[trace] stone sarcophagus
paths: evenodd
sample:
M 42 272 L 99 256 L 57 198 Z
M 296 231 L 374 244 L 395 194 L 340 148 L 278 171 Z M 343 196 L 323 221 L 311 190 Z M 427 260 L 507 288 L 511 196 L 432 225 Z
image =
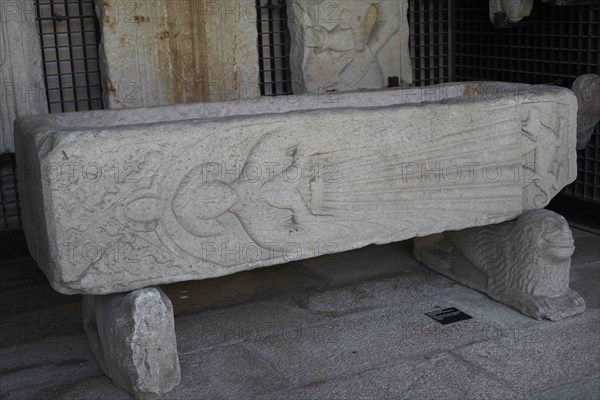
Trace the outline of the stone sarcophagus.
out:
M 123 292 L 162 283 L 216 277 L 248 269 L 446 231 L 497 223 L 515 218 L 527 210 L 541 208 L 576 176 L 575 154 L 577 105 L 575 96 L 564 88 L 493 83 L 458 83 L 422 88 L 265 98 L 256 101 L 182 105 L 142 109 L 102 111 L 20 118 L 16 123 L 17 156 L 20 169 L 24 225 L 31 252 L 55 289 L 63 293 L 103 294 Z

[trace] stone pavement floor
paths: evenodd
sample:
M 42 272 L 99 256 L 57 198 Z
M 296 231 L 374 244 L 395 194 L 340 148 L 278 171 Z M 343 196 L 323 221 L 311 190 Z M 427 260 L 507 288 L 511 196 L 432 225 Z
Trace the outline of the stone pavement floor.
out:
M 557 322 L 534 320 L 431 271 L 412 258 L 410 241 L 361 249 L 205 281 L 185 282 L 162 287 L 175 304 L 177 340 L 182 371 L 182 385 L 163 397 L 167 399 L 519 399 L 527 400 L 600 399 L 600 236 L 574 229 L 577 249 L 572 262 L 572 287 L 586 299 L 587 309 L 584 314 Z M 81 325 L 81 305 L 79 296 L 62 296 L 51 289 L 31 259 L 25 258 L 0 263 L 0 399 L 130 399 L 104 375 L 88 349 Z M 474 318 L 442 326 L 424 313 L 453 306 Z

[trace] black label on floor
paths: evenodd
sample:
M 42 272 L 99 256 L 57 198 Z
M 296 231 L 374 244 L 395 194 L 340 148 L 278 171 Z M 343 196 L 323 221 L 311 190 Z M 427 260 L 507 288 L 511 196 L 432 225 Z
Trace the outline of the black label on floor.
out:
M 457 322 L 459 321 L 471 319 L 472 317 L 454 307 L 452 307 L 425 313 L 425 314 L 435 320 L 444 325 Z

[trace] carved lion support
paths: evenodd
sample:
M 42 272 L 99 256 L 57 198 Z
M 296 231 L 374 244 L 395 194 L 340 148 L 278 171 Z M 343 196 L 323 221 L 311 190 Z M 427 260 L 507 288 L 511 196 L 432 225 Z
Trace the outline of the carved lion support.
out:
M 461 283 L 484 293 L 496 300 L 512 307 L 526 315 L 539 319 L 557 320 L 581 313 L 585 310 L 585 303 L 579 294 L 569 288 L 570 262 L 575 248 L 572 234 L 565 219 L 556 213 L 543 209 L 526 212 L 515 220 L 498 224 L 443 233 L 415 239 L 414 254 L 417 259 L 433 270 Z
M 178 386 L 181 379 L 174 326 L 173 307 L 167 296 L 159 288 L 145 288 L 126 293 L 114 294 L 103 296 L 83 296 L 83 314 L 84 326 L 90 347 L 105 374 L 109 376 L 116 385 L 133 394 L 136 399 L 156 399 Z

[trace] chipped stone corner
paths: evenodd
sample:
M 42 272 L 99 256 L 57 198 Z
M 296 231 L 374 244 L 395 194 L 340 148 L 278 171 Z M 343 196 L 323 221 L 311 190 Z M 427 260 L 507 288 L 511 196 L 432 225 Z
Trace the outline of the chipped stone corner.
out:
M 167 296 L 158 288 L 145 288 L 130 292 L 101 296 L 83 295 L 83 314 L 84 326 L 90 347 L 105 374 L 109 376 L 116 385 L 132 394 L 138 400 L 156 399 L 179 385 L 181 377 L 174 326 L 173 306 Z

